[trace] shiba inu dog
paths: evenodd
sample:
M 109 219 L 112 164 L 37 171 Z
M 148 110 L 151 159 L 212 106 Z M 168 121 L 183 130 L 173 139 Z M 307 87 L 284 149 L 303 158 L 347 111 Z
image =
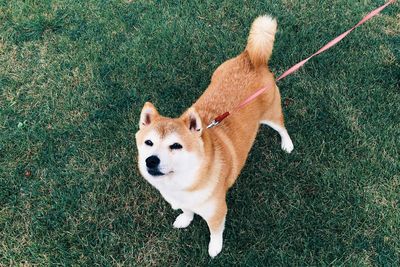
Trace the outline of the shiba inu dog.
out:
M 281 135 L 281 148 L 289 154 L 293 149 L 293 144 L 285 127 L 281 106 L 280 92 L 275 83 L 274 77 L 267 67 L 267 63 L 271 55 L 277 26 L 276 20 L 268 16 L 260 16 L 253 22 L 245 50 L 238 56 L 225 62 L 216 69 L 212 76 L 210 84 L 202 96 L 185 112 L 178 118 L 170 118 L 161 116 L 150 102 L 145 103 L 140 115 L 139 130 L 136 134 L 139 170 L 144 178 L 159 191 L 165 200 L 175 209 L 181 209 L 182 213 L 178 216 L 173 224 L 174 228 L 184 228 L 190 224 L 195 214 L 199 215 L 207 222 L 210 233 L 210 240 L 208 250 L 210 256 L 214 257 L 222 250 L 225 219 L 227 213 L 226 194 L 237 178 L 246 160 L 257 134 L 260 124 L 267 124 Z M 269 84 L 270 88 L 239 112 L 229 117 L 218 126 L 210 129 L 206 129 L 207 124 L 218 115 L 230 110 L 257 90 Z

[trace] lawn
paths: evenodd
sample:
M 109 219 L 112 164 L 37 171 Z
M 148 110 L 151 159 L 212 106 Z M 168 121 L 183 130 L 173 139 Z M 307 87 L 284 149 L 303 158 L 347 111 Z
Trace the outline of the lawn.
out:
M 206 265 L 223 266 L 319 266 L 323 265 L 370 266 L 399 266 L 400 262 L 400 19 L 398 2 L 388 7 L 381 14 L 357 29 L 331 50 L 311 60 L 297 73 L 279 82 L 283 100 L 287 127 L 295 145 L 292 155 L 281 152 L 279 135 L 267 126 L 262 127 L 243 171 L 227 198 L 229 208 L 223 252 L 212 261 L 207 252 L 209 236 L 206 223 L 197 216 L 191 226 L 184 230 L 172 229 L 174 218 L 178 215 L 139 174 L 136 162 L 137 155 L 134 136 L 137 130 L 140 110 L 145 101 L 152 101 L 164 116 L 179 116 L 207 87 L 214 69 L 225 60 L 240 53 L 245 46 L 249 27 L 255 16 L 267 13 L 277 17 L 279 28 L 270 67 L 277 76 L 356 23 L 371 10 L 383 4 L 383 0 L 350 1 L 346 0 L 323 1 L 299 0 L 265 1 L 108 1 L 44 1 L 0 0 L 0 266 L 18 265 L 149 266 L 202 266 Z

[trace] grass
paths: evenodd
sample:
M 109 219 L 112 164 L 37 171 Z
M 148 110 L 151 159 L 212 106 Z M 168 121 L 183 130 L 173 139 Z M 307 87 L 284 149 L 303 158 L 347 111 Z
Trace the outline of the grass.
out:
M 151 100 L 163 115 L 177 116 L 194 102 L 206 87 L 213 71 L 223 61 L 240 53 L 245 45 L 249 26 L 256 15 L 269 13 L 277 17 L 279 25 L 271 68 L 277 75 L 315 51 L 328 41 L 355 24 L 367 13 L 384 2 L 375 0 L 357 1 L 336 0 L 332 1 L 226 1 L 218 3 L 211 1 L 1 1 L 0 8 L 0 265 L 67 265 L 104 266 L 133 265 L 154 266 L 189 265 L 298 266 L 311 265 L 398 266 L 400 262 L 400 121 L 399 4 L 395 3 L 378 16 L 353 32 L 337 46 L 307 63 L 298 73 L 279 83 L 285 103 L 286 123 L 295 145 L 295 151 L 289 155 L 281 152 L 277 133 L 266 127 L 262 127 L 242 174 L 228 195 L 229 210 L 222 254 L 212 261 L 207 255 L 208 233 L 206 223 L 197 217 L 187 230 L 172 229 L 172 222 L 177 215 L 153 188 L 142 179 L 137 171 L 134 135 L 138 128 L 138 116 L 144 101 Z

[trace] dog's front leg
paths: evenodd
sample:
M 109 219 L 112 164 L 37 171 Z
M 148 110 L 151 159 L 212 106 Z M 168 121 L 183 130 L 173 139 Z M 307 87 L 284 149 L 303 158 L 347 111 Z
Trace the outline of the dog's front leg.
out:
M 174 228 L 185 228 L 190 225 L 191 221 L 193 220 L 194 214 L 192 211 L 184 209 L 182 209 L 183 213 L 178 216 L 175 220 L 173 224 Z
M 221 252 L 223 244 L 223 233 L 225 224 L 225 220 L 227 212 L 227 206 L 225 200 L 222 200 L 216 203 L 214 202 L 209 203 L 203 207 L 199 213 L 200 217 L 201 215 L 203 219 L 205 219 L 208 225 L 210 233 L 210 240 L 208 249 L 209 255 L 213 258 Z

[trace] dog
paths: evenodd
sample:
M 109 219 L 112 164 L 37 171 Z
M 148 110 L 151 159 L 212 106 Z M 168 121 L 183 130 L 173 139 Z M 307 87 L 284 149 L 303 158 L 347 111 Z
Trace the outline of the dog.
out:
M 278 132 L 281 138 L 281 148 L 289 154 L 293 149 L 293 143 L 284 125 L 280 93 L 273 76 L 267 65 L 273 49 L 277 24 L 276 20 L 265 14 L 255 19 L 251 27 L 245 50 L 238 56 L 228 60 L 219 66 L 213 74 L 209 86 L 197 101 L 178 118 L 169 118 L 160 115 L 153 104 L 146 102 L 141 111 L 138 131 L 135 136 L 138 153 L 138 164 L 141 175 L 153 186 L 157 189 L 173 209 L 179 209 L 183 211 L 172 224 L 176 228 L 185 228 L 192 222 L 195 213 L 199 215 L 207 222 L 210 233 L 210 240 L 208 248 L 209 255 L 213 258 L 221 252 L 223 244 L 223 233 L 227 211 L 226 196 L 228 190 L 234 183 L 244 165 L 257 134 L 260 124 L 266 124 Z M 253 102 L 238 112 L 225 119 L 219 126 L 207 129 L 207 124 L 218 115 L 232 109 L 258 89 L 270 84 L 269 89 L 256 98 Z

